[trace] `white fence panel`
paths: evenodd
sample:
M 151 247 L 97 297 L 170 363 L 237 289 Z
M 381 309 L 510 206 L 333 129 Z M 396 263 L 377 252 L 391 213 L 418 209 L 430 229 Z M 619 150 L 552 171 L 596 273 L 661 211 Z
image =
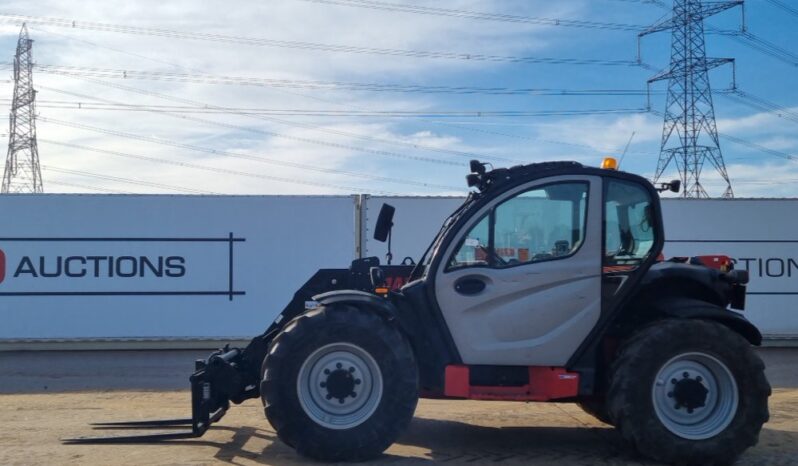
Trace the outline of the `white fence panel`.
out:
M 459 197 L 364 197 L 361 226 L 356 225 L 356 203 L 352 196 L 181 196 L 13 195 L 0 197 L 0 299 L 0 340 L 112 338 L 192 338 L 251 337 L 270 323 L 302 283 L 320 267 L 346 268 L 355 254 L 356 228 L 361 229 L 363 255 L 385 257 L 386 245 L 372 240 L 374 225 L 382 202 L 396 206 L 393 248 L 396 264 L 406 256 L 418 260 L 448 215 L 464 201 Z M 798 200 L 665 200 L 663 204 L 667 241 L 665 255 L 728 254 L 736 259 L 738 268 L 748 269 L 751 275 L 747 314 L 767 335 L 798 338 Z
M 392 251 L 396 263 L 409 256 L 417 262 L 441 227 L 443 222 L 447 216 L 463 203 L 465 198 L 450 197 L 368 197 L 364 203 L 364 222 L 365 226 L 364 237 L 365 244 L 364 251 L 364 256 L 379 256 L 383 264 L 388 244 L 378 242 L 373 239 L 374 230 L 379 212 L 383 203 L 388 203 L 396 208 L 393 222 L 394 226 L 392 232 Z
M 295 290 L 320 267 L 346 267 L 354 255 L 355 207 L 353 197 L 271 196 L 184 196 L 32 195 L 0 196 L 0 211 L 5 220 L 0 225 L 0 261 L 4 272 L 0 284 L 0 339 L 180 338 L 247 337 L 262 332 L 291 299 Z
M 776 336 L 798 336 L 798 233 L 798 199 L 740 199 L 736 200 L 666 200 L 663 205 L 667 243 L 665 249 L 665 256 L 687 256 L 703 254 L 724 254 L 736 259 L 735 267 L 749 270 L 750 280 L 748 287 L 746 315 L 757 325 L 764 334 Z

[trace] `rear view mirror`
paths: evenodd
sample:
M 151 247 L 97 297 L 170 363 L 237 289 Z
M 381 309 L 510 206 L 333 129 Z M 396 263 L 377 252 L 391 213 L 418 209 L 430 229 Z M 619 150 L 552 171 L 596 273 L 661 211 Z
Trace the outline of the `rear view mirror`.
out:
M 374 239 L 381 242 L 385 242 L 387 240 L 393 225 L 393 217 L 395 212 L 395 208 L 388 204 L 383 203 L 376 224 L 374 234 Z
M 667 183 L 660 183 L 656 190 L 659 192 L 670 191 L 674 193 L 679 193 L 681 188 L 681 180 L 677 179 L 671 181 Z

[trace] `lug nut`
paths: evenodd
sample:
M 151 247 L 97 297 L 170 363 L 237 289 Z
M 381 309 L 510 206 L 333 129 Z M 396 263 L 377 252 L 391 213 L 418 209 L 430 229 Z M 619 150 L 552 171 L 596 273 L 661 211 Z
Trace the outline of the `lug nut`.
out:
M 324 373 L 325 375 L 329 375 L 330 374 L 330 370 L 328 369 L 324 369 Z
M 320 385 L 323 388 L 327 387 L 326 386 L 326 382 L 321 382 Z
M 331 394 L 327 394 L 326 397 L 327 400 L 331 400 L 332 399 L 332 395 Z
M 673 392 L 668 392 L 667 395 L 669 397 L 673 397 Z
M 685 371 L 682 375 L 683 375 L 683 378 L 689 378 L 689 373 Z
M 696 381 L 701 382 L 703 381 L 701 380 L 703 380 L 701 376 L 697 376 L 696 379 Z
M 339 369 L 343 368 L 342 367 L 342 365 L 340 362 L 336 364 L 336 368 Z
M 353 392 L 350 393 L 350 396 L 354 398 L 357 396 L 357 393 L 353 391 Z
M 355 368 L 354 367 L 350 367 L 349 370 L 350 373 L 354 373 L 355 372 Z
M 361 384 L 361 380 L 359 379 L 355 379 L 354 383 L 357 385 Z

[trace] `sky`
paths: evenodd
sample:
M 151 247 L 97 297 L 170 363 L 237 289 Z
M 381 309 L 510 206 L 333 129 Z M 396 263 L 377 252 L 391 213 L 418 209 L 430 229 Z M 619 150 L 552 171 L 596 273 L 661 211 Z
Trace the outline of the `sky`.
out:
M 1 0 L 0 9 L 0 95 L 0 112 L 8 114 L 13 87 L 10 67 L 22 21 L 26 21 L 34 46 L 34 86 L 37 90 L 37 129 L 45 192 L 205 193 L 220 194 L 342 194 L 463 195 L 469 159 L 478 158 L 497 167 L 551 160 L 573 160 L 597 166 L 605 155 L 622 156 L 621 169 L 650 177 L 655 173 L 660 149 L 667 82 L 653 83 L 648 113 L 647 80 L 670 64 L 670 32 L 646 35 L 640 42 L 642 66 L 637 64 L 637 31 L 569 26 L 577 21 L 649 26 L 670 13 L 648 0 L 468 0 L 422 1 L 384 0 L 395 4 L 524 17 L 561 19 L 560 23 L 527 21 L 511 22 L 357 7 L 358 0 L 284 0 L 229 2 L 213 1 Z M 710 72 L 721 147 L 736 197 L 797 197 L 798 191 L 798 94 L 795 89 L 796 60 L 783 61 L 756 50 L 738 36 L 707 34 L 707 55 L 736 58 L 735 71 L 729 64 Z M 798 12 L 778 7 L 788 1 L 748 0 L 744 11 L 748 33 L 792 53 L 798 34 Z M 549 95 L 497 92 L 505 90 L 631 90 L 632 95 Z M 741 12 L 737 7 L 706 20 L 707 26 L 716 30 L 740 30 Z M 725 185 L 708 164 L 701 177 L 709 195 L 720 196 Z M 515 61 L 506 57 L 598 60 L 601 64 L 542 63 L 538 60 Z M 750 104 L 751 96 L 779 106 L 775 109 Z M 746 99 L 729 94 L 733 78 Z M 672 165 L 663 178 L 677 178 Z

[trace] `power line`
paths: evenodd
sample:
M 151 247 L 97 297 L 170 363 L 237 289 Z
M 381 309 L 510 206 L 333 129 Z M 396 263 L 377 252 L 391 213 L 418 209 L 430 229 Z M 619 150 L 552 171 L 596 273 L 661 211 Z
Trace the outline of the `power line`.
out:
M 415 58 L 456 60 L 487 62 L 499 62 L 533 64 L 579 65 L 604 66 L 640 66 L 639 62 L 632 60 L 612 60 L 550 57 L 506 56 L 476 53 L 378 48 L 308 42 L 269 39 L 241 36 L 180 31 L 156 28 L 149 28 L 55 18 L 8 14 L 0 14 L 0 21 L 16 24 L 24 22 L 31 24 L 126 34 L 238 44 L 262 47 L 272 47 L 346 53 L 369 54 Z
M 557 18 L 535 17 L 472 11 L 468 10 L 439 8 L 416 5 L 399 4 L 365 0 L 301 0 L 308 2 L 370 9 L 377 10 L 459 18 L 468 19 L 540 25 L 600 29 L 605 29 L 619 31 L 641 31 L 645 26 L 641 25 L 607 22 L 588 21 Z
M 316 167 L 302 165 L 300 168 L 328 172 L 340 173 L 352 176 L 365 177 L 379 181 L 385 181 L 406 184 L 419 185 L 429 188 L 431 187 L 452 190 L 460 190 L 460 187 L 456 187 L 388 178 L 351 172 L 343 172 L 340 170 L 320 169 Z M 118 132 L 113 132 L 110 134 L 158 143 L 164 143 L 168 145 L 219 154 L 223 154 L 241 157 L 239 154 L 219 151 L 211 149 L 204 149 L 158 138 L 154 139 Z M 78 127 L 108 134 L 109 130 L 102 129 L 85 125 L 79 125 L 75 123 L 69 123 L 68 126 Z M 191 118 L 186 118 L 190 120 L 226 127 L 236 126 L 207 120 Z M 294 163 L 270 160 L 275 164 L 294 166 L 299 165 Z M 74 95 L 85 97 L 89 96 L 54 89 L 45 87 L 45 89 L 49 89 Z M 263 162 L 264 161 L 261 157 L 243 156 L 248 160 L 255 160 Z M 259 132 L 263 132 L 252 128 L 236 127 L 240 129 L 247 129 Z M 55 122 L 54 120 L 47 118 L 42 118 L 43 121 Z M 60 122 L 56 124 L 64 124 L 67 122 Z
M 447 122 L 433 122 L 434 123 L 443 124 L 449 126 L 453 126 L 465 130 L 488 133 L 508 137 L 520 139 L 528 139 L 530 140 L 535 139 L 523 136 L 482 129 L 465 127 Z M 133 56 L 135 56 L 149 60 L 167 64 L 173 66 L 184 68 L 186 68 L 182 66 L 174 63 L 156 59 L 112 48 L 87 41 L 70 37 L 70 39 L 77 40 L 88 43 L 96 47 L 104 48 L 115 51 L 119 53 L 124 53 Z M 724 137 L 732 142 L 743 141 L 738 138 L 733 138 L 728 135 L 720 134 Z M 758 146 L 753 143 L 745 143 L 750 145 L 753 144 L 755 149 L 756 148 L 763 151 L 773 151 L 762 146 Z M 629 64 L 625 61 L 611 61 L 611 63 L 604 63 L 608 65 L 613 64 Z M 651 2 L 647 2 L 644 0 L 639 0 L 638 3 L 649 3 L 656 4 L 660 3 L 653 0 Z M 471 54 L 467 54 L 460 58 L 467 59 L 474 59 Z M 314 97 L 302 94 L 292 93 L 304 97 L 318 99 Z M 564 143 L 561 141 L 551 141 L 547 140 L 541 142 L 560 143 Z M 58 24 L 57 26 L 66 27 L 71 27 L 71 25 Z M 48 33 L 64 36 L 60 34 L 50 31 Z M 343 104 L 337 103 L 335 105 L 341 105 Z M 785 155 L 789 157 L 789 153 Z M 351 188 L 343 188 L 347 190 Z M 411 142 L 406 144 L 412 144 Z M 570 144 L 569 142 L 564 144 Z M 596 148 L 590 147 L 590 148 L 594 149 Z
M 170 190 L 180 192 L 198 194 L 220 194 L 211 191 L 199 190 L 159 183 L 150 182 L 128 178 L 114 176 L 94 173 L 90 172 L 63 168 L 50 165 L 41 165 L 41 168 L 46 171 L 51 171 L 55 172 L 82 176 L 105 180 L 125 183 Z
M 397 141 L 338 130 L 334 130 L 321 126 L 308 123 L 298 123 L 276 118 L 259 115 L 252 115 L 242 114 L 245 116 L 285 125 L 293 126 L 311 129 L 317 131 L 372 141 L 397 145 L 436 152 L 446 153 L 462 157 L 511 162 L 512 163 L 520 163 L 521 161 L 508 158 L 447 149 L 437 148 L 411 142 Z M 206 108 L 208 107 L 215 108 L 217 107 L 205 103 L 140 89 L 132 87 L 89 78 L 80 78 L 86 81 L 130 92 L 159 98 L 175 102 L 199 106 Z M 249 127 L 241 127 L 238 129 L 249 130 Z
M 37 103 L 37 108 L 45 108 L 77 110 L 121 111 L 193 114 L 220 114 L 298 116 L 325 117 L 369 117 L 392 118 L 448 118 L 529 117 L 575 115 L 597 115 L 621 113 L 643 113 L 647 110 L 643 108 L 615 109 L 561 110 L 531 111 L 491 110 L 390 111 L 346 111 L 324 110 L 245 108 L 232 108 L 228 107 L 214 108 L 203 108 L 187 106 L 171 106 L 116 103 L 96 103 L 80 101 L 58 101 L 44 100 Z M 409 146 L 421 147 L 412 143 L 405 143 Z M 42 89 L 56 90 L 42 85 Z M 0 102 L 7 102 L 9 99 L 0 99 Z M 391 140 L 380 141 L 387 142 Z
M 515 139 L 540 143 L 544 143 L 568 146 L 589 149 L 593 151 L 612 153 L 620 150 L 620 148 L 615 148 L 599 147 L 586 144 L 548 139 L 504 132 L 484 129 L 485 128 L 472 128 L 446 122 L 438 122 L 433 120 L 432 123 L 439 123 L 447 126 L 469 131 L 505 137 Z M 633 154 L 650 156 L 653 154 L 634 151 L 629 151 L 628 154 Z
M 530 88 L 425 85 L 386 83 L 371 83 L 315 80 L 304 80 L 212 75 L 117 69 L 106 69 L 57 65 L 49 65 L 38 63 L 35 68 L 42 73 L 59 75 L 122 79 L 133 79 L 178 82 L 284 88 L 306 89 L 328 91 L 338 91 L 342 90 L 372 92 L 441 94 L 454 94 L 556 96 L 644 96 L 648 91 L 639 89 L 578 89 Z M 0 64 L 7 66 L 11 64 Z
M 157 144 L 185 149 L 194 151 L 269 164 L 323 173 L 348 176 L 377 181 L 388 182 L 428 188 L 457 189 L 462 188 L 408 180 L 386 177 L 337 169 L 325 168 L 292 162 L 228 151 L 207 148 L 178 142 L 166 139 L 149 137 L 72 122 L 45 117 L 40 117 L 41 121 L 63 126 L 81 129 L 99 133 Z M 222 126 L 228 126 L 221 123 L 216 123 Z
M 333 129 L 310 123 L 301 123 L 267 116 L 242 113 L 234 113 L 239 115 L 288 126 L 296 127 L 363 140 L 401 146 L 433 152 L 471 158 L 477 157 L 492 160 L 514 161 L 513 159 L 442 148 L 435 147 L 413 142 L 399 141 Z M 180 103 L 192 105 L 203 108 L 221 108 L 214 105 L 160 93 L 89 78 L 81 77 L 82 80 L 125 91 Z M 438 159 L 416 156 L 410 156 L 406 154 L 390 153 L 384 151 L 385 155 L 390 154 L 395 157 L 404 158 L 412 160 L 427 161 L 433 163 L 444 163 Z M 251 127 L 236 127 L 241 130 L 250 131 Z M 352 150 L 361 151 L 370 149 L 354 148 Z
M 386 140 L 380 140 L 380 142 L 399 144 L 419 149 L 452 152 L 452 150 L 427 147 L 413 142 L 409 142 Z M 437 122 L 433 121 L 433 123 L 457 127 L 462 130 L 481 132 L 487 132 L 489 131 L 474 128 L 470 128 L 452 124 L 447 122 Z M 498 157 L 492 157 L 482 154 L 466 153 L 460 155 L 471 157 L 475 157 L 486 159 L 493 159 L 515 161 Z M 299 93 L 290 93 L 304 97 L 310 98 L 348 107 L 350 105 L 344 105 L 340 103 Z M 244 115 L 269 121 L 273 121 L 282 124 L 293 124 L 284 120 L 280 120 L 252 115 Z M 96 47 L 105 48 L 120 53 L 131 54 L 125 51 L 106 47 L 92 42 L 82 41 Z M 537 140 L 540 142 L 545 142 L 585 147 L 589 146 L 568 143 L 560 141 L 542 140 Z M 525 138 L 504 133 L 494 132 L 492 133 L 503 136 L 523 139 Z M 198 102 L 188 101 L 185 99 L 177 99 L 177 101 L 186 102 L 190 102 L 195 105 L 202 105 L 206 107 L 208 105 Z M 373 141 L 373 137 L 362 135 L 358 135 L 349 132 L 348 136 L 357 136 L 361 138 L 366 137 Z M 136 54 L 137 57 L 159 62 L 164 62 L 145 56 Z M 136 88 L 115 85 L 114 87 L 131 91 Z M 101 81 L 86 79 L 89 81 L 106 85 L 110 85 L 110 83 L 104 83 Z M 180 68 L 187 69 L 180 65 L 169 63 Z M 597 149 L 591 146 L 589 148 L 596 150 L 608 150 L 606 149 Z M 167 98 L 162 93 L 158 97 Z M 138 90 L 136 92 L 144 93 L 144 91 Z M 221 108 L 216 105 L 211 108 Z M 150 92 L 144 95 L 152 95 Z M 585 114 L 583 110 L 580 114 Z
M 239 115 L 290 126 L 311 129 L 315 131 L 322 132 L 361 139 L 409 147 L 464 157 L 470 157 L 479 156 L 479 154 L 464 152 L 448 149 L 436 148 L 420 144 L 389 140 L 372 136 L 368 136 L 339 130 L 335 130 L 318 125 L 307 123 L 301 123 L 260 115 L 241 113 L 234 113 Z M 80 78 L 86 81 L 121 90 L 171 101 L 193 105 L 204 108 L 219 108 L 216 106 L 133 87 L 87 78 Z M 379 151 L 348 145 L 339 144 L 335 147 L 341 147 L 357 151 L 406 159 L 410 160 L 441 164 L 458 165 L 457 163 L 431 158 L 386 151 Z M 332 143 L 309 138 L 302 138 L 302 142 L 307 142 L 315 144 L 328 146 Z M 275 136 L 298 140 L 296 136 L 289 136 L 273 132 L 265 133 L 261 130 L 256 130 L 258 132 Z M 235 126 L 236 129 L 247 131 L 256 131 L 250 127 Z M 485 156 L 486 158 L 500 160 L 502 157 L 491 157 Z
M 795 8 L 779 0 L 764 0 L 767 2 L 783 10 L 788 12 L 793 15 L 798 16 L 798 9 Z
M 610 151 L 616 149 L 598 148 L 581 144 L 569 143 L 537 138 L 532 138 L 524 136 L 482 129 L 464 127 L 447 123 L 445 125 L 454 126 L 466 130 L 520 139 L 557 144 L 564 144 L 579 147 L 585 147 L 595 150 Z M 207 107 L 195 107 L 198 111 L 219 112 L 242 114 L 254 114 L 262 111 L 267 112 L 271 110 L 251 109 L 235 109 L 213 106 L 209 108 Z M 146 106 L 142 106 L 141 110 L 155 110 L 182 111 L 191 112 L 190 107 L 184 107 L 166 106 L 162 107 L 150 105 Z M 329 111 L 329 115 L 364 115 L 385 116 L 386 112 L 355 112 L 351 111 L 347 112 L 341 112 Z M 125 104 L 103 104 L 107 106 L 116 105 L 122 108 L 135 108 L 136 106 Z M 738 91 L 725 91 L 731 95 L 736 94 L 750 96 L 752 95 Z M 412 143 L 403 143 L 416 148 L 422 148 L 425 146 Z M 465 156 L 488 157 L 481 154 L 466 153 Z M 324 111 L 308 112 L 302 114 L 320 115 Z M 390 142 L 399 143 L 400 141 L 384 140 L 380 142 Z M 121 87 L 129 91 L 137 88 Z M 79 105 L 76 103 L 63 103 L 66 105 Z M 153 93 L 141 90 L 148 95 L 153 95 Z M 80 104 L 84 108 L 92 108 L 86 106 L 86 104 Z M 351 133 L 344 135 L 352 136 L 357 134 Z M 90 80 L 94 82 L 102 83 L 100 81 Z M 195 105 L 203 105 L 200 102 Z M 283 112 L 283 110 L 279 110 L 276 112 Z
M 211 172 L 221 174 L 239 176 L 279 182 L 290 184 L 298 184 L 316 187 L 325 187 L 352 193 L 357 192 L 365 192 L 363 188 L 354 187 L 323 182 L 308 181 L 296 178 L 281 177 L 272 175 L 266 175 L 243 171 L 208 166 L 187 162 L 177 161 L 137 154 L 127 153 L 65 142 L 46 139 L 40 139 L 41 142 L 53 145 L 119 157 L 146 161 L 156 163 Z M 376 193 L 392 195 L 398 194 L 388 191 L 380 191 L 368 190 Z
M 798 161 L 798 156 L 792 155 L 785 152 L 769 148 L 762 145 L 733 136 L 729 135 L 730 134 L 719 133 L 719 135 L 728 141 L 754 149 L 770 155 L 792 161 Z
M 352 137 L 365 138 L 392 144 L 404 145 L 431 151 L 452 153 L 458 152 L 462 155 L 471 157 L 475 155 L 477 158 L 495 160 L 506 160 L 515 162 L 511 159 L 470 153 L 426 146 L 413 142 L 409 142 L 389 140 L 353 133 L 346 133 Z M 160 98 L 199 106 L 217 108 L 219 107 L 204 103 L 160 94 L 147 92 L 139 89 L 87 78 L 80 78 L 85 80 L 99 84 L 146 95 L 153 95 Z M 136 54 L 98 44 L 94 42 L 76 39 L 66 35 L 54 33 L 63 37 L 83 42 L 98 48 L 104 48 L 115 52 L 138 57 L 155 62 L 168 64 L 195 73 L 202 72 L 175 63 L 171 63 L 150 57 Z M 297 92 L 293 92 L 277 89 L 281 92 L 352 109 L 361 110 L 352 105 Z M 473 132 L 487 132 L 487 131 L 446 122 L 427 120 L 435 124 L 452 127 Z M 242 115 L 286 125 L 296 124 L 285 120 L 257 115 Z M 321 131 L 329 132 L 331 129 L 311 124 L 303 124 L 303 126 L 309 126 Z M 556 144 L 574 145 L 574 144 L 560 141 L 542 140 L 540 141 Z M 516 135 L 494 132 L 498 135 L 514 138 L 520 138 Z M 592 147 L 588 147 L 595 150 L 603 150 Z M 482 121 L 480 125 L 486 125 Z
M 645 4 L 649 4 L 657 6 L 663 8 L 667 8 L 667 7 L 663 1 L 659 0 L 615 0 L 613 1 L 631 3 Z
M 793 66 L 798 66 L 798 56 L 790 51 L 757 36 L 747 31 L 735 31 L 721 30 L 707 26 L 708 33 L 720 35 L 728 37 L 759 52 Z
M 75 183 L 60 181 L 48 179 L 47 181 L 48 185 L 58 185 L 65 186 L 93 191 L 109 193 L 118 194 L 130 194 L 130 192 L 124 191 L 108 188 L 93 186 L 91 186 Z
M 305 137 L 295 136 L 249 127 L 234 125 L 177 114 L 172 114 L 168 112 L 151 110 L 153 112 L 171 116 L 177 118 L 233 129 L 259 133 L 279 138 L 317 145 L 350 150 L 377 155 L 416 161 L 421 161 L 438 164 L 456 166 L 461 166 L 464 164 L 432 158 L 411 155 L 375 149 L 364 148 L 341 143 L 337 143 Z M 76 93 L 70 93 L 74 95 L 81 95 Z M 94 98 L 98 100 L 103 100 L 105 99 Z M 68 91 L 62 91 L 61 92 L 68 93 Z
M 727 98 L 743 104 L 758 110 L 764 111 L 779 118 L 786 119 L 790 121 L 798 123 L 798 112 L 792 110 L 763 98 L 743 91 L 737 90 L 735 92 L 723 95 Z

